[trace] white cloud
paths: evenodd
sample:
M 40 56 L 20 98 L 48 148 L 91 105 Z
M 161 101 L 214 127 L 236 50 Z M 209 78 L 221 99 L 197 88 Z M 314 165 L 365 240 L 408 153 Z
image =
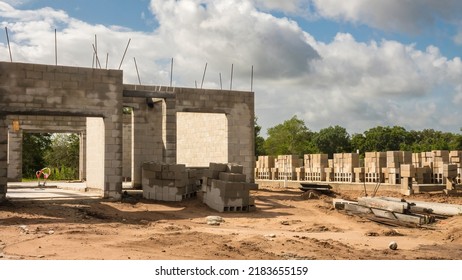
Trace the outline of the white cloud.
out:
M 258 8 L 265 10 L 272 11 L 277 11 L 282 12 L 288 14 L 306 14 L 309 10 L 309 1 L 305 0 L 287 0 L 283 1 L 277 0 L 253 0 Z
M 54 64 L 54 27 L 58 24 L 59 64 L 91 67 L 93 35 L 98 35 L 98 49 L 101 62 L 104 68 L 106 53 L 109 53 L 109 68 L 118 68 L 127 42 L 131 37 L 131 43 L 123 65 L 125 83 L 138 83 L 133 58 L 137 60 L 142 83 L 166 85 L 169 81 L 170 58 L 174 57 L 174 85 L 193 87 L 196 80 L 200 84 L 205 63 L 208 65 L 204 88 L 219 88 L 219 73 L 222 73 L 223 87 L 229 88 L 230 64 L 234 64 L 234 89 L 245 90 L 250 89 L 250 69 L 254 64 L 255 70 L 256 113 L 264 129 L 280 123 L 296 114 L 314 131 L 333 125 L 341 125 L 351 133 L 360 132 L 378 125 L 400 125 L 410 129 L 434 128 L 439 130 L 459 131 L 460 124 L 448 117 L 447 112 L 459 112 L 462 101 L 462 63 L 460 58 L 446 59 L 434 45 L 423 51 L 396 41 L 384 41 L 359 42 L 349 33 L 339 33 L 332 42 L 320 42 L 302 30 L 297 23 L 286 18 L 278 18 L 259 9 L 251 1 L 211 0 L 167 0 L 161 1 L 153 0 L 150 7 L 158 22 L 158 28 L 151 33 L 136 32 L 125 29 L 89 24 L 68 16 L 65 12 L 48 9 L 33 11 L 18 10 L 0 1 L 0 20 L 11 29 L 13 57 L 15 61 Z M 0 59 L 7 60 L 8 51 L 4 43 L 0 43 Z
M 414 33 L 422 33 L 426 28 L 430 27 L 438 20 L 449 22 L 456 22 L 460 20 L 460 15 L 462 11 L 462 2 L 457 0 L 411 0 L 407 1 L 397 0 L 378 1 L 362 0 L 312 0 L 315 6 L 317 11 L 321 16 L 338 20 L 342 20 L 370 25 L 370 26 L 384 30 Z

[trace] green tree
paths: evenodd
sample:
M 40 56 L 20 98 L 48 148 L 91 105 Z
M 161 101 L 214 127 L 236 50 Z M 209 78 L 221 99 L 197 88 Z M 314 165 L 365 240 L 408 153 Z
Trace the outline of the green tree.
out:
M 351 146 L 351 150 L 354 152 L 359 151 L 359 154 L 364 155 L 365 151 L 366 153 L 365 144 L 365 140 L 366 140 L 363 134 L 361 133 L 356 133 L 351 136 L 351 142 L 350 140 Z
M 51 133 L 23 133 L 22 152 L 22 172 L 24 178 L 36 178 L 36 171 L 46 167 L 46 163 L 44 159 L 44 154 L 50 149 L 51 145 Z
M 261 135 L 260 137 L 261 127 L 257 122 L 258 118 L 256 117 L 254 118 L 255 134 L 255 156 L 257 157 L 261 155 L 265 155 L 266 153 L 265 154 L 264 144 L 265 140 Z
M 409 137 L 407 131 L 402 127 L 397 126 L 391 127 L 386 127 L 378 126 L 368 130 L 364 132 L 365 141 L 364 142 L 364 147 L 363 147 L 365 151 L 390 151 L 399 150 L 406 145 L 409 141 Z
M 305 125 L 303 120 L 297 118 L 296 115 L 289 120 L 283 121 L 285 122 L 268 129 L 268 136 L 264 144 L 265 151 L 271 155 L 282 155 L 289 154 L 302 156 L 303 154 L 317 152 L 312 142 L 313 134 Z
M 77 179 L 78 175 L 79 165 L 79 150 L 80 146 L 79 141 L 79 136 L 76 134 L 53 134 L 50 148 L 45 152 L 44 157 L 47 167 L 51 168 L 53 172 L 53 179 Z
M 331 126 L 327 128 L 322 129 L 317 133 L 313 136 L 313 142 L 317 148 L 319 152 L 328 154 L 331 159 L 334 153 L 347 152 L 351 151 L 350 137 L 345 128 L 341 127 L 337 125 L 338 126 Z
M 458 149 L 457 136 L 451 133 L 444 133 L 440 131 L 436 131 L 433 129 L 425 129 L 421 131 L 411 131 L 410 133 L 412 136 L 412 142 L 409 146 L 409 150 L 414 152 L 418 152 L 436 150 L 449 150 L 453 149 L 456 150 Z

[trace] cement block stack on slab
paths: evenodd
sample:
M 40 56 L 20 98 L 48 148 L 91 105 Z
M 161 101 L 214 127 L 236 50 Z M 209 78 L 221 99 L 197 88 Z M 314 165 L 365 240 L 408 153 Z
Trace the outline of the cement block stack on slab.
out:
M 279 155 L 275 160 L 275 167 L 277 170 L 277 179 L 282 180 L 295 180 L 297 179 L 296 174 L 296 168 L 300 167 L 300 160 L 298 156 L 296 155 Z
M 333 170 L 334 174 L 333 177 L 334 181 L 339 182 L 354 182 L 354 168 L 359 167 L 359 154 L 355 153 L 334 153 L 333 166 L 334 164 Z
M 412 162 L 412 153 L 407 151 L 387 151 L 387 171 L 387 175 L 385 178 L 385 183 L 394 184 L 400 184 L 400 178 L 401 180 L 400 171 L 400 165 L 403 164 L 411 164 Z
M 459 184 L 461 183 L 462 171 L 462 151 L 450 151 L 449 158 L 449 163 L 451 164 L 455 164 L 457 167 L 457 173 L 458 175 L 456 179 L 457 183 Z
M 364 178 L 365 176 L 365 182 L 374 182 L 372 183 L 384 182 L 384 177 L 382 173 L 382 168 L 387 167 L 387 154 L 384 152 L 365 152 L 364 164 L 365 172 Z
M 195 171 L 186 169 L 185 165 L 181 164 L 169 164 L 153 162 L 149 162 L 142 165 L 142 178 L 143 198 L 162 201 L 181 201 L 186 198 L 192 197 L 196 195 L 196 182 Z
M 269 180 L 273 179 L 272 173 L 271 171 L 275 166 L 275 160 L 273 156 L 259 156 L 256 165 L 255 174 L 255 178 L 263 180 Z
M 328 154 L 304 154 L 304 173 L 306 181 L 326 181 L 326 169 L 329 165 L 328 160 Z
M 210 163 L 209 169 L 205 174 L 202 181 L 202 191 L 200 196 L 203 202 L 211 208 L 219 212 L 247 212 L 255 210 L 255 206 L 254 199 L 250 197 L 250 190 L 257 190 L 259 185 L 246 182 L 246 176 L 243 172 L 243 166 L 234 164 L 230 164 Z
M 446 180 L 443 174 L 444 170 L 444 165 L 447 165 L 449 162 L 449 151 L 445 150 L 434 150 L 430 153 L 433 157 L 433 165 L 431 179 L 431 183 L 438 184 L 444 184 Z

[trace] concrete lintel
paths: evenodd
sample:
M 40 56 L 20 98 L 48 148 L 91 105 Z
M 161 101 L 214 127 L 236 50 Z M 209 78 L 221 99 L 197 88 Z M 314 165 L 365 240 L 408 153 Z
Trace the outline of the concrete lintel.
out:
M 154 91 L 134 90 L 130 90 L 124 89 L 123 92 L 123 97 L 130 97 L 149 98 L 161 98 L 163 99 L 174 98 L 177 96 L 173 93 L 164 91 Z
M 52 116 L 60 116 L 83 117 L 97 117 L 106 118 L 105 114 L 96 112 L 85 112 L 67 111 L 53 110 L 35 109 L 31 108 L 23 109 L 15 109 L 0 107 L 0 115 L 29 115 Z
M 181 112 L 192 113 L 207 113 L 224 114 L 230 114 L 226 110 L 220 109 L 198 108 L 185 108 L 181 110 Z

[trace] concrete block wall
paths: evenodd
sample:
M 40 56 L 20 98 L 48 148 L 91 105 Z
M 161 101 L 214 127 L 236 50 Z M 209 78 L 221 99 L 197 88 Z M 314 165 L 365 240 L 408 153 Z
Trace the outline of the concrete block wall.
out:
M 132 175 L 132 168 L 131 164 L 132 162 L 132 114 L 123 114 L 123 170 L 122 174 L 124 181 L 131 181 Z
M 227 121 L 227 161 L 237 163 L 243 166 L 247 181 L 254 182 L 255 155 L 254 144 L 254 92 L 219 90 L 203 90 L 184 88 L 174 88 L 176 98 L 174 110 L 168 112 L 168 108 L 174 106 L 167 106 L 167 114 L 176 113 L 169 118 L 171 119 L 176 118 L 177 112 L 190 113 L 204 113 L 225 114 Z M 170 148 L 177 148 L 176 143 L 166 147 L 168 153 Z M 170 130 L 170 133 L 176 133 L 177 129 L 175 126 L 175 130 Z
M 228 162 L 228 124 L 226 114 L 206 113 L 193 113 L 177 112 L 177 162 L 183 164 L 189 167 L 208 167 L 210 162 Z
M 15 115 L 32 116 L 56 116 L 102 118 L 103 122 L 104 138 L 104 161 L 102 170 L 94 170 L 88 167 L 92 172 L 101 174 L 105 179 L 95 181 L 87 180 L 87 185 L 99 189 L 104 197 L 121 198 L 122 178 L 122 98 L 123 92 L 122 71 L 46 65 L 19 63 L 0 62 L 0 111 L 3 116 Z M 0 157 L 0 165 L 4 165 L 7 160 Z M 89 143 L 91 142 L 90 135 L 87 134 Z M 0 185 L 1 191 L 4 185 Z M 93 156 L 87 153 L 88 157 Z
M 127 169 L 130 164 L 130 175 L 133 188 L 140 188 L 142 185 L 142 164 L 145 162 L 166 162 L 164 138 L 163 136 L 164 130 L 164 119 L 165 100 L 155 100 L 156 102 L 152 103 L 152 107 L 148 105 L 146 98 L 123 97 L 124 106 L 132 108 L 131 125 L 131 134 L 123 137 L 131 138 L 131 147 L 128 151 L 128 143 L 124 142 L 124 158 L 131 157 L 131 161 L 123 166 Z M 128 90 L 155 91 L 159 89 L 158 87 L 149 86 L 129 85 L 125 84 L 124 89 Z M 128 133 L 128 129 L 124 132 Z
M 247 212 L 256 210 L 254 200 L 250 195 L 250 190 L 257 190 L 259 185 L 246 182 L 246 175 L 243 173 L 244 169 L 243 165 L 218 163 L 210 163 L 209 168 L 204 175 L 202 182 L 202 188 L 199 196 L 206 205 L 219 212 Z
M 7 174 L 8 166 L 7 162 L 8 148 L 8 126 L 6 116 L 0 114 L 0 202 L 4 201 L 6 197 L 7 187 Z
M 142 165 L 142 180 L 143 198 L 161 201 L 181 201 L 184 199 L 196 196 L 197 186 L 197 178 L 195 170 L 188 170 L 184 164 L 168 164 L 153 162 L 149 162 Z
M 51 116 L 29 115 L 8 115 L 6 119 L 8 124 L 8 181 L 13 182 L 20 182 L 22 179 L 22 145 L 24 133 L 77 133 L 82 135 L 80 141 L 83 141 L 79 158 L 80 162 L 79 169 L 79 175 L 80 179 L 84 179 L 86 177 L 85 172 L 85 157 L 86 153 L 83 152 L 85 148 L 86 117 L 62 116 Z M 37 166 L 37 170 L 42 168 L 45 166 Z M 13 127 L 16 122 L 17 128 Z

